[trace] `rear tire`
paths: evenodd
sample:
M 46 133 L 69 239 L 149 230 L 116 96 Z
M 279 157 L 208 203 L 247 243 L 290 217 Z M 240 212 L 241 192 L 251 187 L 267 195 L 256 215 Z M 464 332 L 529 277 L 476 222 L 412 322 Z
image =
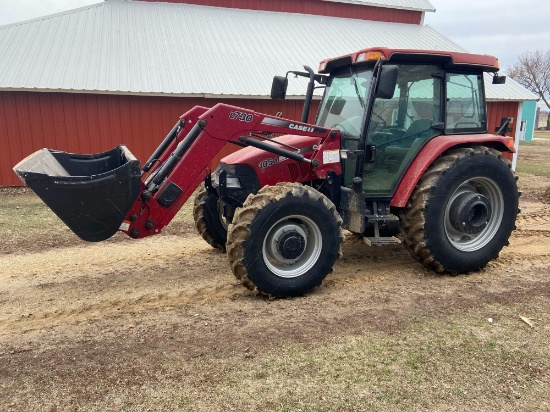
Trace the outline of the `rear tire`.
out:
M 224 252 L 227 238 L 227 224 L 224 217 L 218 211 L 218 196 L 208 191 L 204 185 L 202 184 L 196 197 L 195 197 L 193 213 L 196 229 L 205 241 L 213 247 Z
M 333 264 L 341 255 L 341 243 L 343 239 L 341 228 L 342 221 L 335 207 L 329 199 L 313 188 L 299 184 L 284 183 L 274 186 L 266 186 L 255 195 L 249 195 L 242 208 L 237 209 L 228 233 L 227 252 L 233 272 L 245 287 L 273 297 L 286 297 L 302 295 L 319 285 L 328 274 L 332 272 Z
M 490 261 L 497 258 L 502 248 L 507 245 L 510 234 L 515 228 L 515 221 L 518 211 L 518 193 L 515 176 L 511 169 L 511 163 L 502 157 L 501 152 L 482 146 L 477 146 L 472 148 L 462 148 L 454 150 L 434 162 L 424 174 L 400 216 L 402 233 L 405 245 L 415 259 L 437 272 L 465 273 L 483 268 Z

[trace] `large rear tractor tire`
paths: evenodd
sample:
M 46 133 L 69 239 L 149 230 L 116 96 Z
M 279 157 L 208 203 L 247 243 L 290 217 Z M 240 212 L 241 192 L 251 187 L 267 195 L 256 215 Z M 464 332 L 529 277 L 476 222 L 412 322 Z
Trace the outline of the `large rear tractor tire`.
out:
M 219 198 L 215 194 L 208 191 L 203 184 L 200 187 L 194 201 L 194 206 L 193 213 L 196 229 L 205 241 L 213 247 L 224 252 L 227 238 L 227 230 L 228 224 L 225 219 L 218 211 L 217 203 Z
M 273 297 L 286 297 L 302 295 L 321 284 L 323 280 L 333 269 L 333 264 L 341 255 L 341 244 L 343 237 L 341 227 L 342 221 L 333 203 L 325 196 L 313 188 L 299 184 L 283 183 L 274 186 L 265 186 L 255 195 L 249 195 L 242 208 L 237 209 L 228 233 L 227 252 L 233 272 L 245 287 Z
M 511 163 L 496 150 L 481 146 L 470 148 L 459 148 L 438 159 L 430 166 L 421 179 L 404 209 L 400 214 L 401 228 L 405 246 L 418 261 L 437 272 L 462 273 L 478 270 L 497 257 L 502 248 L 508 244 L 508 240 L 515 227 L 515 222 L 518 211 L 519 194 L 516 183 L 517 179 L 511 169 Z

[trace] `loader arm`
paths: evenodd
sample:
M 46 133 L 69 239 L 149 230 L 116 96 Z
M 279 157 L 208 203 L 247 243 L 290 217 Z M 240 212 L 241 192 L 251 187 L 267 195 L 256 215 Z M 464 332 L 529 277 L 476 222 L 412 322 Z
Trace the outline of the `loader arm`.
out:
M 134 238 L 140 238 L 159 233 L 168 224 L 210 171 L 212 161 L 228 142 L 242 147 L 253 146 L 266 152 L 284 156 L 295 161 L 308 163 L 315 178 L 326 178 L 329 171 L 341 174 L 340 163 L 334 160 L 336 152 L 340 149 L 340 131 L 266 115 L 226 104 L 219 104 L 211 108 L 196 106 L 182 116 L 140 170 L 140 163 L 123 144 L 104 153 L 82 155 L 47 149 L 42 149 L 30 155 L 15 166 L 14 171 L 57 215 L 82 240 L 97 242 L 107 239 L 120 230 Z M 311 145 L 311 137 L 318 139 L 306 157 L 294 148 L 277 141 L 273 136 L 286 134 L 307 136 Z M 329 162 L 323 163 L 323 153 L 328 150 L 332 151 Z
M 325 178 L 330 170 L 340 174 L 340 163 L 323 164 L 323 152 L 327 150 L 335 151 L 340 149 L 340 132 L 338 131 L 267 115 L 225 104 L 218 104 L 211 108 L 196 107 L 180 117 L 179 126 L 175 127 L 144 166 L 140 194 L 135 200 L 120 227 L 121 231 L 134 238 L 141 238 L 159 233 L 173 218 L 199 185 L 211 171 L 212 160 L 228 142 L 244 147 L 251 146 L 298 161 L 309 163 L 318 178 Z M 311 136 L 319 139 L 317 146 L 309 158 L 276 143 L 276 139 L 257 140 L 250 134 L 289 134 Z

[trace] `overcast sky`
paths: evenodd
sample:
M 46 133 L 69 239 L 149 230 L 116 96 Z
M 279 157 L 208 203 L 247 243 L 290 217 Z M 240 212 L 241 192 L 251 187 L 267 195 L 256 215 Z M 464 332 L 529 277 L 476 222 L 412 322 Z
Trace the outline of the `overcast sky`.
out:
M 550 0 L 430 0 L 437 10 L 433 13 L 426 13 L 426 23 L 470 52 L 495 55 L 499 58 L 501 67 L 504 70 L 515 62 L 517 56 L 527 50 L 550 49 L 550 25 L 548 21 L 550 14 Z M 8 24 L 101 2 L 101 0 L 0 0 L 0 25 Z
M 533 51 L 537 49 L 544 50 L 550 49 L 550 0 L 460 0 L 456 1 L 446 0 L 430 0 L 437 10 L 435 13 L 426 13 L 425 22 L 470 52 L 495 55 L 499 58 L 501 68 L 505 69 L 514 63 L 518 55 L 529 50 Z

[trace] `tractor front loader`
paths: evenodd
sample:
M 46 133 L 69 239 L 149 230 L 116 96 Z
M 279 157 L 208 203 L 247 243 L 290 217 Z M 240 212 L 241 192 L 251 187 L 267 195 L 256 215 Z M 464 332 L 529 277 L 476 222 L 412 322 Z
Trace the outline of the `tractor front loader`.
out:
M 492 72 L 494 84 L 505 80 L 496 74 L 499 66 L 495 57 L 451 52 L 374 48 L 321 62 L 318 73 L 304 65 L 306 72 L 291 72 L 274 78 L 271 96 L 284 100 L 289 74 L 309 78 L 301 122 L 223 104 L 208 108 L 198 106 L 183 115 L 143 166 L 124 145 L 101 154 L 83 155 L 43 149 L 22 160 L 13 170 L 81 239 L 101 242 L 120 230 L 135 239 L 160 233 L 199 186 L 194 205 L 195 226 L 203 238 L 214 247 L 226 251 L 234 274 L 247 288 L 275 297 L 302 295 L 320 284 L 341 254 L 342 228 L 363 236 L 369 244 L 378 245 L 401 242 L 419 262 L 438 272 L 463 273 L 483 268 L 508 242 L 518 210 L 518 189 L 506 153 L 513 153 L 513 139 L 505 135 L 510 119 L 504 119 L 496 134 L 487 133 L 483 72 Z M 315 124 L 307 123 L 313 92 L 318 86 L 325 89 Z M 216 170 L 211 170 L 211 161 L 227 142 L 243 148 L 222 159 Z

